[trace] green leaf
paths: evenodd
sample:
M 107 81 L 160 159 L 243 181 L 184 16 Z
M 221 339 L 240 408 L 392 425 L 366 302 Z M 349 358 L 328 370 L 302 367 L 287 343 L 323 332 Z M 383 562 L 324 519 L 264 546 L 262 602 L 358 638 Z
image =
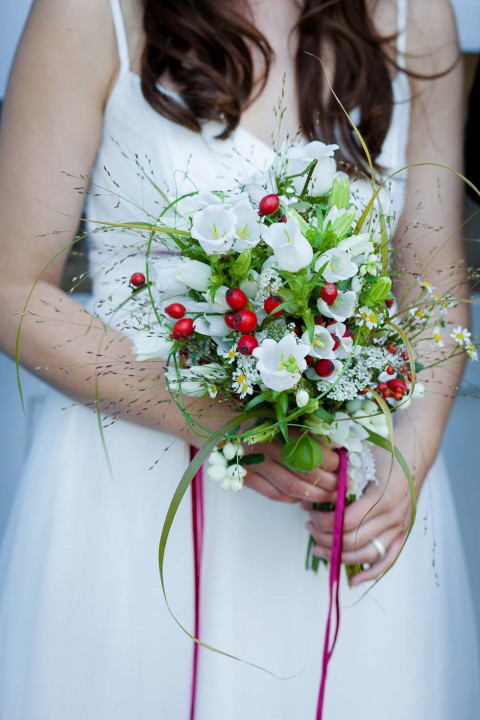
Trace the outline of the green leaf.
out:
M 328 424 L 332 424 L 334 421 L 334 416 L 322 407 L 319 407 L 314 413 L 315 417 L 316 416 Z
M 319 443 L 309 434 L 304 434 L 286 443 L 281 452 L 281 458 L 284 465 L 295 472 L 309 472 L 319 467 L 323 459 L 323 452 Z
M 417 373 L 421 372 L 424 368 L 425 366 L 421 363 L 417 361 L 415 361 L 415 372 Z
M 244 249 L 246 250 L 242 251 L 233 264 L 231 272 L 232 272 L 232 277 L 239 279 L 243 279 L 247 274 L 251 264 L 251 253 L 249 249 Z
M 245 466 L 256 464 L 260 464 L 265 461 L 265 455 L 258 453 L 253 453 L 243 456 L 240 460 L 240 465 Z

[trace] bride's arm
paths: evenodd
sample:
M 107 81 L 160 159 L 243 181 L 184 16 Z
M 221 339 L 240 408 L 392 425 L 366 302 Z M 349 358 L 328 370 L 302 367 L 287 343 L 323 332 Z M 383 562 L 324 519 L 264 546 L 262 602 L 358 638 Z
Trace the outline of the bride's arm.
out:
M 405 282 L 395 287 L 402 304 L 408 308 L 411 297 L 418 294 L 418 286 L 410 274 L 418 274 L 442 292 L 453 289 L 457 297 L 466 297 L 466 266 L 462 227 L 464 207 L 463 200 L 464 185 L 453 173 L 426 165 L 409 170 L 405 209 L 394 241 L 402 262 L 397 263 L 406 270 Z M 372 563 L 371 567 L 358 575 L 353 584 L 376 578 L 390 566 L 398 553 L 410 524 L 411 512 L 410 493 L 401 468 L 396 464 L 390 478 L 389 473 L 390 457 L 382 452 L 377 470 L 380 485 L 371 484 L 361 499 L 346 509 L 343 563 Z M 441 164 L 461 172 L 463 156 L 463 73 L 460 61 L 445 75 L 433 80 L 411 79 L 412 100 L 408 154 L 408 164 L 428 162 Z M 447 367 L 420 375 L 420 380 L 426 384 L 426 396 L 421 400 L 414 400 L 409 409 L 396 414 L 395 441 L 413 472 L 417 495 L 438 452 L 450 409 L 463 372 L 463 363 L 455 361 Z M 453 11 L 448 0 L 438 0 L 433 8 L 430 0 L 417 0 L 409 3 L 410 13 L 408 32 L 408 69 L 427 75 L 442 73 L 453 65 L 459 56 Z M 329 557 L 332 540 L 333 514 L 311 513 L 315 536 L 324 556 Z M 467 327 L 469 320 L 468 304 L 462 303 L 448 313 L 449 322 Z M 376 549 L 370 541 L 378 537 L 388 550 L 385 558 L 379 560 Z M 448 330 L 444 341 L 447 347 Z
M 108 0 L 36 0 L 15 60 L 2 120 L 0 143 L 0 303 L 1 307 L 0 348 L 13 357 L 19 320 L 30 290 L 45 266 L 74 237 L 84 198 L 74 190 L 74 182 L 61 172 L 90 175 L 101 136 L 104 107 L 117 72 L 117 52 Z M 49 268 L 33 292 L 23 324 L 20 346 L 21 363 L 61 391 L 82 403 L 93 405 L 98 392 L 104 411 L 130 421 L 169 432 L 193 444 L 202 444 L 186 427 L 183 416 L 170 399 L 163 380 L 162 362 L 137 362 L 131 352 L 131 343 L 118 332 L 108 330 L 71 297 L 59 289 L 65 259 L 64 255 Z M 260 470 L 249 472 L 246 483 L 269 498 L 290 502 L 304 498 L 308 489 L 313 501 L 329 498 L 321 488 L 334 489 L 336 458 L 327 454 L 327 471 L 298 477 L 286 470 L 279 462 L 279 447 L 274 443 L 263 449 L 268 458 Z M 210 428 L 220 427 L 233 414 L 226 405 L 209 400 L 192 400 L 192 411 Z M 318 480 L 318 488 L 310 487 L 313 480 Z

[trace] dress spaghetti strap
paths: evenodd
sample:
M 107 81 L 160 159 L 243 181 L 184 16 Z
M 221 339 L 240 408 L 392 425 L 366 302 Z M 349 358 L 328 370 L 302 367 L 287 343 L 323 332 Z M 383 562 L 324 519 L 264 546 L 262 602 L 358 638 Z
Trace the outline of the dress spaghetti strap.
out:
M 397 63 L 400 69 L 406 69 L 407 32 L 408 20 L 408 0 L 397 0 L 397 30 L 398 34 L 397 39 Z
M 120 0 L 110 0 L 112 14 L 118 50 L 121 71 L 128 71 L 130 68 L 130 62 L 127 38 L 123 16 L 120 3 Z

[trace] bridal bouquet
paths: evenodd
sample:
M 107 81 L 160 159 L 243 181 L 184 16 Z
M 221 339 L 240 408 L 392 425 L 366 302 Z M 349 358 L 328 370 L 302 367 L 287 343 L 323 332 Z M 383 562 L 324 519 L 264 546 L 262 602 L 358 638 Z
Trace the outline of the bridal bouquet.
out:
M 333 152 L 339 147 L 315 141 L 303 146 L 284 146 L 270 169 L 230 192 L 196 192 L 176 198 L 165 207 L 145 246 L 145 265 L 130 277 L 132 316 L 142 303 L 149 311 L 132 336 L 138 360 L 162 358 L 168 388 L 191 430 L 205 439 L 205 445 L 182 479 L 168 523 L 201 462 L 207 461 L 207 476 L 226 490 L 240 491 L 249 464 L 262 462 L 263 455 L 248 450 L 250 446 L 276 439 L 283 443 L 282 462 L 294 472 L 309 472 L 321 466 L 323 453 L 319 441 L 347 451 L 347 503 L 359 498 L 369 482 L 375 481 L 374 444 L 400 454 L 394 447 L 392 413 L 405 407 L 425 390 L 415 377 L 430 362 L 415 347 L 428 343 L 442 347 L 447 313 L 456 300 L 440 294 L 419 276 L 416 303 L 400 313 L 393 298 L 388 223 L 380 208 L 374 212 L 375 195 L 360 217 L 353 204 L 349 176 L 337 171 Z M 230 404 L 239 417 L 216 433 L 209 433 L 189 407 L 190 397 L 210 397 Z M 457 327 L 452 334 L 457 344 L 442 360 L 465 352 L 474 359 L 478 356 L 467 329 Z M 313 555 L 314 541 L 310 537 L 306 566 L 317 570 L 320 559 Z M 415 504 L 413 482 L 404 462 L 403 466 Z

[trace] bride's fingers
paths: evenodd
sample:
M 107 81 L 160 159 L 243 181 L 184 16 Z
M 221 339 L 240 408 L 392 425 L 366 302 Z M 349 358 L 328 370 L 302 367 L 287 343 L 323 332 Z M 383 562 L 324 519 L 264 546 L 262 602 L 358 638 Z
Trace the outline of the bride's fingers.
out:
M 374 538 L 380 541 L 385 549 L 389 548 L 392 543 L 398 535 L 398 528 L 391 528 L 381 533 L 373 536 L 363 545 L 359 546 L 355 549 L 347 551 L 343 550 L 341 558 L 341 562 L 348 565 L 360 564 L 361 565 L 365 563 L 372 564 L 376 562 L 380 559 L 379 553 L 373 542 Z M 319 557 L 329 560 L 332 552 L 331 548 L 326 548 L 318 544 L 314 550 L 314 554 Z
M 279 489 L 262 476 L 254 471 L 249 471 L 245 477 L 244 482 L 245 486 L 274 501 L 292 504 L 298 503 L 300 499 L 282 493 Z
M 376 561 L 367 569 L 363 570 L 352 577 L 350 585 L 356 586 L 364 582 L 377 579 L 381 575 L 388 570 L 395 560 L 399 553 L 403 544 L 405 536 L 403 533 L 397 536 L 388 547 L 385 556 Z
M 308 498 L 310 502 L 334 502 L 335 495 L 321 487 L 313 485 L 307 481 L 294 474 L 283 466 L 274 462 L 265 461 L 255 471 L 275 486 L 280 492 L 293 497 L 300 501 Z
M 346 552 L 353 552 L 367 545 L 373 538 L 383 536 L 381 535 L 395 526 L 397 529 L 395 535 L 398 531 L 398 525 L 390 518 L 386 516 L 380 516 L 371 520 L 367 520 L 354 530 L 344 531 L 343 538 L 343 550 Z M 331 548 L 333 543 L 333 532 L 325 532 L 318 528 L 316 522 L 317 517 L 320 513 L 311 512 L 309 522 L 313 525 L 313 530 L 312 534 L 320 547 L 327 549 Z

